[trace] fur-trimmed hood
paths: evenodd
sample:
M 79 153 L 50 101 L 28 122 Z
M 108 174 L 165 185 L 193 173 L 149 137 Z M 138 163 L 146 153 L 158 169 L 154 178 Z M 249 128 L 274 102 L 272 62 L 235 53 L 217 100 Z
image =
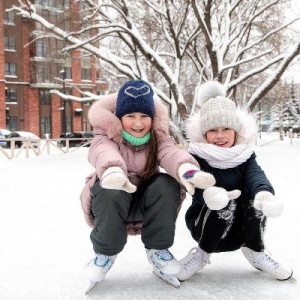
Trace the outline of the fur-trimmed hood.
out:
M 237 132 L 237 137 L 235 145 L 248 143 L 253 142 L 256 140 L 258 129 L 255 116 L 244 109 L 238 107 L 236 110 L 237 118 L 240 123 L 241 127 L 239 132 Z M 185 130 L 186 136 L 190 142 L 203 143 L 208 143 L 205 137 L 202 133 L 200 120 L 201 118 L 201 109 L 195 113 L 190 116 L 186 121 L 185 126 Z
M 209 81 L 196 88 L 196 92 L 197 106 L 201 108 L 193 114 L 186 120 L 185 127 L 185 133 L 190 142 L 203 143 L 207 143 L 205 135 L 208 129 L 221 126 L 228 126 L 236 131 L 237 135 L 235 145 L 242 144 L 247 144 L 255 141 L 257 135 L 258 129 L 255 116 L 242 108 L 235 105 L 233 101 L 226 97 L 226 87 L 217 81 Z
M 91 106 L 88 115 L 89 120 L 94 129 L 95 134 L 100 130 L 106 134 L 108 138 L 118 143 L 123 142 L 122 131 L 122 125 L 120 120 L 115 114 L 116 107 L 117 93 L 105 95 Z M 166 140 L 169 136 L 169 119 L 167 107 L 163 104 L 157 96 L 154 96 L 155 114 L 153 121 L 153 128 L 159 140 L 162 141 Z

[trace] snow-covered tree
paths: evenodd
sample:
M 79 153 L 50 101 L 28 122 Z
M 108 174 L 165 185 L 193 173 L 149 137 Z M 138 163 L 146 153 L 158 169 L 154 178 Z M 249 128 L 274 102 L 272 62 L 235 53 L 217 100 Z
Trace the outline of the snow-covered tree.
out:
M 291 95 L 290 99 L 287 100 L 284 108 L 282 114 L 283 112 L 283 127 L 285 131 L 290 131 L 288 130 L 292 128 L 293 132 L 299 132 L 300 124 L 300 99 L 296 99 L 295 94 L 294 88 L 294 84 L 292 82 L 291 89 Z
M 37 13 L 33 1 L 25 0 L 18 0 L 19 4 L 11 8 L 26 18 L 40 23 L 46 31 L 39 38 L 46 36 L 62 40 L 66 43 L 63 53 L 79 48 L 82 55 L 93 54 L 99 58 L 101 66 L 116 78 L 142 78 L 154 83 L 156 93 L 167 103 L 169 103 L 172 119 L 176 120 L 177 113 L 184 119 L 189 110 L 186 98 L 194 99 L 190 94 L 198 82 L 215 79 L 224 83 L 233 97 L 238 98 L 252 110 L 277 83 L 286 69 L 300 53 L 300 37 L 289 27 L 299 21 L 299 14 L 287 20 L 283 16 L 282 9 L 288 9 L 289 1 L 285 0 L 176 0 L 70 0 L 70 10 L 73 5 L 80 5 L 83 17 L 78 24 L 78 30 L 71 32 L 58 24 L 53 24 Z M 100 48 L 94 46 L 95 41 L 100 42 Z M 66 11 L 65 16 L 69 17 L 70 13 Z
M 291 128 L 294 133 L 299 133 L 300 123 L 300 99 L 296 97 L 295 88 L 296 85 L 292 82 L 291 84 L 286 84 L 281 86 L 281 95 L 278 91 L 277 99 L 272 103 L 271 108 L 271 121 L 272 121 L 269 131 L 278 131 L 287 133 Z
M 271 111 L 271 125 L 269 129 L 269 131 L 279 131 L 280 129 L 280 124 L 282 128 L 282 116 L 283 114 L 282 103 L 276 103 L 276 104 L 272 106 Z

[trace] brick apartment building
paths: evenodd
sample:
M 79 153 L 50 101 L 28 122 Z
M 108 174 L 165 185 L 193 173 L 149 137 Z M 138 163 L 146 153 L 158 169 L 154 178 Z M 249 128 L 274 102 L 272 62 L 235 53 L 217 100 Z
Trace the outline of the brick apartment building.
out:
M 45 133 L 50 133 L 51 138 L 56 138 L 64 131 L 68 132 L 75 131 L 87 131 L 91 129 L 87 119 L 87 113 L 91 102 L 79 102 L 61 99 L 58 95 L 49 92 L 55 88 L 66 94 L 81 97 L 80 90 L 87 91 L 97 94 L 103 94 L 108 89 L 108 85 L 101 78 L 98 60 L 94 57 L 83 57 L 80 51 L 74 50 L 70 53 L 62 54 L 60 50 L 65 46 L 64 42 L 49 38 L 36 39 L 37 36 L 41 35 L 42 29 L 41 25 L 30 20 L 23 18 L 12 11 L 5 11 L 13 5 L 18 5 L 18 0 L 0 0 L 0 128 L 6 128 L 12 131 L 21 130 L 32 132 L 43 138 Z M 61 24 L 65 28 L 76 31 L 79 21 L 83 16 L 79 14 L 80 4 L 75 4 L 73 0 L 34 0 L 36 8 L 46 18 L 56 24 Z

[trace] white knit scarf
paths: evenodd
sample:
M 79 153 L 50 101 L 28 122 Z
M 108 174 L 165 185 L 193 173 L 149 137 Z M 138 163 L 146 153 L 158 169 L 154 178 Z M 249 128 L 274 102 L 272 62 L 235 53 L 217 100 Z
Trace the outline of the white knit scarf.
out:
M 225 169 L 232 168 L 238 166 L 246 161 L 252 154 L 254 150 L 254 143 L 250 143 L 246 144 L 236 145 L 230 148 L 223 148 L 212 144 L 191 142 L 189 145 L 189 152 L 200 157 L 201 158 L 206 160 L 210 166 L 221 169 Z

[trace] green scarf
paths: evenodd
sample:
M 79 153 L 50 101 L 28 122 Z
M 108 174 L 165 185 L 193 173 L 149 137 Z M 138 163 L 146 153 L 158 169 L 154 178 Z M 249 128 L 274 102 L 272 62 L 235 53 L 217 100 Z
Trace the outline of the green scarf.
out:
M 126 141 L 135 146 L 140 146 L 146 144 L 149 140 L 151 135 L 150 132 L 149 132 L 141 138 L 135 137 L 124 130 L 122 130 L 122 136 Z

